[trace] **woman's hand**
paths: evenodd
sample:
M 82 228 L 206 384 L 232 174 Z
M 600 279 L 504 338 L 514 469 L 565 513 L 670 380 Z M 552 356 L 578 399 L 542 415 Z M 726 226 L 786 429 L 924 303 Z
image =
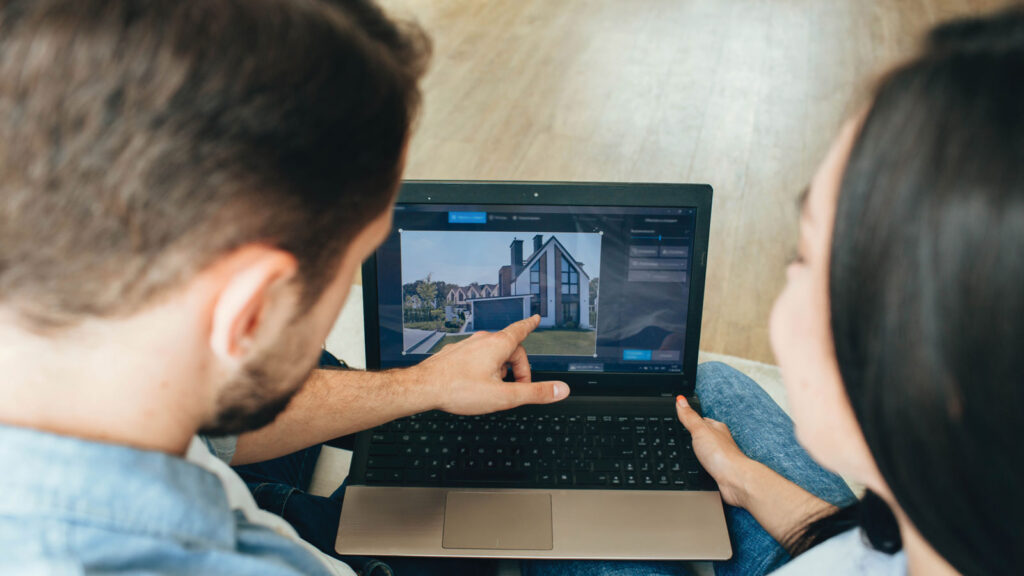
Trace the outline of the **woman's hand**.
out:
M 678 396 L 676 403 L 677 414 L 679 419 L 691 435 L 695 454 L 704 468 L 717 482 L 725 503 L 744 508 L 746 491 L 746 474 L 754 461 L 746 456 L 738 447 L 726 425 L 719 421 L 709 418 L 704 418 L 691 408 L 684 396 Z
M 749 512 L 773 538 L 780 542 L 786 542 L 795 532 L 805 526 L 810 518 L 817 518 L 834 512 L 835 508 L 762 464 L 744 455 L 735 442 L 728 428 L 724 423 L 709 418 L 704 418 L 691 408 L 683 396 L 678 396 L 676 404 L 678 417 L 692 436 L 694 452 L 704 467 L 718 483 L 723 500 L 727 504 L 743 508 Z

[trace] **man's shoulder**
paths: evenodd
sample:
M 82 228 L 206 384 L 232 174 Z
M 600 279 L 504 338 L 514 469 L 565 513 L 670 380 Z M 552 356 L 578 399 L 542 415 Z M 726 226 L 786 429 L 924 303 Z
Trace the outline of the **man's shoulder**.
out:
M 241 535 L 235 547 L 227 548 L 214 543 L 194 544 L 189 546 L 164 538 L 104 528 L 96 525 L 82 526 L 74 522 L 56 519 L 36 523 L 12 522 L 8 519 L 0 519 L 0 547 L 4 552 L 0 557 L 0 574 L 163 574 L 199 574 L 293 576 L 324 573 L 324 568 L 318 560 L 303 551 L 284 551 L 277 536 L 258 527 Z
M 269 529 L 243 520 L 229 505 L 219 479 L 211 472 L 175 456 L 32 430 L 0 425 L 0 461 L 17 462 L 17 468 L 5 472 L 5 484 L 0 496 L 0 573 L 76 574 L 106 572 L 253 574 L 312 574 L 324 572 L 318 558 Z

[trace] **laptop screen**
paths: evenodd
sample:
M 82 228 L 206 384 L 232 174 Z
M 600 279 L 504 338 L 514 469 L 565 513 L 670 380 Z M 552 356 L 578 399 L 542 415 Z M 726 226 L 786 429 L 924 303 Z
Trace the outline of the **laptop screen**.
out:
M 541 315 L 540 327 L 523 342 L 534 371 L 597 373 L 680 373 L 683 367 L 696 220 L 694 208 L 566 206 L 542 205 L 460 205 L 400 203 L 395 208 L 393 232 L 377 252 L 377 280 L 381 368 L 410 366 L 479 330 L 494 331 L 534 314 Z

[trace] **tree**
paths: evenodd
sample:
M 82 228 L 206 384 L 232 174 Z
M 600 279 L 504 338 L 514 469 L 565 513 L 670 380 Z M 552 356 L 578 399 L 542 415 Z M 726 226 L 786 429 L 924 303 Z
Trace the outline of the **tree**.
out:
M 446 283 L 442 281 L 436 281 L 432 283 L 436 288 L 436 298 L 434 306 L 439 309 L 443 309 L 446 303 L 447 292 L 446 287 Z
M 416 291 L 421 300 L 425 304 L 431 308 L 436 308 L 437 286 L 431 280 L 431 274 L 428 274 L 426 279 L 417 283 Z

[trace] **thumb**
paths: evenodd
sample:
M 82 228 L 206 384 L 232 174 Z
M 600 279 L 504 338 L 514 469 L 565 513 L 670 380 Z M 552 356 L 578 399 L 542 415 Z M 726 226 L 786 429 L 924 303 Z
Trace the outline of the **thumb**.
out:
M 568 397 L 570 391 L 567 384 L 559 381 L 545 381 L 541 382 L 515 383 L 507 384 L 517 389 L 516 398 L 517 404 L 546 404 L 553 403 Z
M 676 399 L 676 405 L 677 415 L 680 421 L 688 431 L 692 434 L 696 429 L 704 424 L 703 418 L 691 407 L 684 396 L 680 395 Z

